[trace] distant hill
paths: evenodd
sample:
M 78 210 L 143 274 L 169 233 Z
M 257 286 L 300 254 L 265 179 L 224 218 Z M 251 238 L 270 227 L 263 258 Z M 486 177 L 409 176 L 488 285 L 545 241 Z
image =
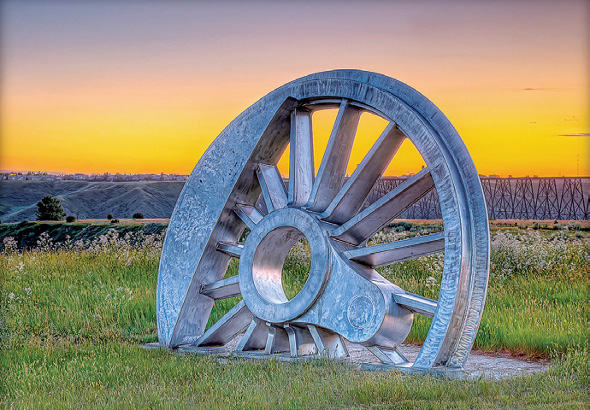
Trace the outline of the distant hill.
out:
M 131 218 L 134 213 L 141 212 L 147 218 L 169 218 L 184 184 L 183 181 L 92 182 L 86 181 L 28 181 L 0 180 L 0 221 L 5 222 L 16 222 L 35 219 L 36 204 L 45 194 L 59 198 L 68 215 L 73 215 L 81 219 L 104 219 L 110 213 L 117 218 Z M 587 220 L 590 216 L 590 177 L 570 177 L 542 178 L 536 177 L 510 178 L 481 177 L 482 185 L 487 205 L 489 219 L 576 220 Z M 440 209 L 437 194 L 433 191 L 421 199 L 417 204 L 400 215 L 400 219 L 440 219 Z M 404 177 L 384 177 L 376 186 L 369 199 L 370 204 L 404 181 Z
M 80 219 L 90 219 L 105 218 L 110 213 L 117 218 L 129 218 L 136 212 L 142 212 L 146 218 L 169 218 L 185 182 L 172 181 L 152 182 L 96 182 L 74 181 L 21 181 L 1 180 L 0 185 L 0 219 L 3 223 L 8 222 L 17 222 L 25 220 L 35 220 L 36 204 L 43 196 L 50 195 L 58 198 L 67 214 L 76 216 Z

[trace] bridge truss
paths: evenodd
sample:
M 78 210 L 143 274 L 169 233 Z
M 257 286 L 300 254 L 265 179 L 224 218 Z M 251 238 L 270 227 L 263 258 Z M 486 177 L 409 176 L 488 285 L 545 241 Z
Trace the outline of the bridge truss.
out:
M 590 209 L 590 177 L 524 177 L 514 178 L 480 177 L 486 201 L 489 220 L 502 219 L 576 220 L 588 220 Z M 441 214 L 436 191 L 432 190 L 411 208 L 400 215 L 400 219 L 441 219 Z M 383 177 L 376 184 L 368 199 L 367 204 L 373 203 L 385 194 L 405 181 L 408 177 Z

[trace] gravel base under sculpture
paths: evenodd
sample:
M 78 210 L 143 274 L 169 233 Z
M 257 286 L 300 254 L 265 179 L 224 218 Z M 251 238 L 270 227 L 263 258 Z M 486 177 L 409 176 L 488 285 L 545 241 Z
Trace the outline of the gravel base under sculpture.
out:
M 436 375 L 452 378 L 464 378 L 473 379 L 482 377 L 488 379 L 499 380 L 528 375 L 545 371 L 548 367 L 547 363 L 508 357 L 498 357 L 473 351 L 469 356 L 464 368 L 456 370 L 450 369 L 434 369 L 424 372 Z M 373 371 L 405 371 L 399 368 L 384 365 L 370 352 L 362 346 L 357 344 L 345 342 L 350 356 L 343 359 L 336 359 L 355 366 L 359 369 Z M 182 354 L 206 354 L 218 356 L 220 363 L 226 363 L 235 356 L 234 351 L 243 335 L 238 335 L 230 342 L 224 346 L 201 348 L 179 348 L 173 351 Z M 273 359 L 281 361 L 308 360 L 313 360 L 317 357 L 312 356 L 293 358 L 289 357 L 288 353 L 275 354 L 270 356 L 266 355 L 258 355 L 251 353 L 245 356 L 237 357 L 233 360 L 250 359 Z M 419 354 L 420 346 L 403 343 L 399 349 L 408 359 L 413 360 Z M 148 348 L 161 348 L 157 342 L 144 346 Z M 411 373 L 417 373 L 414 369 Z

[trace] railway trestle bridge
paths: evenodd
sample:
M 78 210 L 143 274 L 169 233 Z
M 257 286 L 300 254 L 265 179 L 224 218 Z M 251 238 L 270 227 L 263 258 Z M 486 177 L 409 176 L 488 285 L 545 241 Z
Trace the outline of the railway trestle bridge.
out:
M 558 220 L 588 220 L 590 209 L 590 177 L 516 177 L 512 178 L 488 177 L 480 177 L 485 197 L 489 219 Z M 413 206 L 400 215 L 400 219 L 441 219 L 441 214 L 436 191 L 432 190 Z M 407 179 L 407 177 L 382 177 L 374 187 L 366 203 L 372 203 Z

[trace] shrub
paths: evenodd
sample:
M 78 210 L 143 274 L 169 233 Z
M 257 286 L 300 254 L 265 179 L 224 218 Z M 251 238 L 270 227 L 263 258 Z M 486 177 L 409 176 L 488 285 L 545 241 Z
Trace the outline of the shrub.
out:
M 63 220 L 66 214 L 62 207 L 60 202 L 58 199 L 48 195 L 42 198 L 42 200 L 37 203 L 37 207 L 36 216 L 37 220 Z
M 132 218 L 135 219 L 144 219 L 144 217 L 143 213 L 139 212 L 137 212 L 133 214 Z
M 411 222 L 401 221 L 397 221 L 399 222 L 393 222 L 388 225 L 388 227 L 392 229 L 396 232 L 409 231 L 412 229 L 413 225 Z M 401 228 L 402 229 L 397 229 L 397 228 Z
M 114 218 L 113 214 L 109 213 L 107 216 L 108 221 L 109 220 L 112 220 Z
M 69 223 L 75 222 L 77 218 L 76 217 L 72 215 L 68 215 L 66 218 L 66 222 Z
M 116 219 L 114 218 L 109 221 L 112 223 L 119 223 L 119 219 Z

